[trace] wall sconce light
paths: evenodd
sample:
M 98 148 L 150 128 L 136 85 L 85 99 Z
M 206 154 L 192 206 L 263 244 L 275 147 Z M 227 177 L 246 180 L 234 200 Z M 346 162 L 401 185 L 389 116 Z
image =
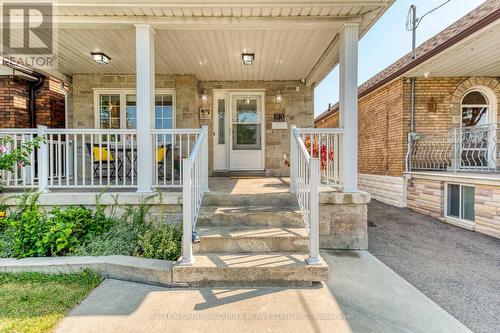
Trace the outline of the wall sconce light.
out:
M 108 64 L 111 59 L 111 58 L 104 53 L 100 52 L 92 52 L 91 55 L 94 61 L 99 64 L 104 64 L 102 65 Z
M 252 65 L 255 59 L 255 54 L 253 53 L 242 53 L 242 61 L 244 65 Z
M 201 95 L 201 99 L 203 103 L 206 103 L 208 100 L 208 95 L 205 89 L 204 89 Z
M 276 96 L 276 102 L 278 103 L 282 103 L 283 99 L 283 97 L 281 93 L 282 92 L 278 92 L 278 94 Z

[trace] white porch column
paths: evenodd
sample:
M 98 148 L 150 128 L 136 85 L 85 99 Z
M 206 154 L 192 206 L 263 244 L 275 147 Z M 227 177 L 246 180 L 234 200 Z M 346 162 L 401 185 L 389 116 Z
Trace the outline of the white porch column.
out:
M 137 184 L 138 182 L 137 192 L 152 192 L 153 161 L 153 153 L 151 129 L 151 116 L 155 98 L 155 74 L 154 51 L 154 32 L 151 26 L 146 24 L 136 25 L 136 73 L 137 125 Z
M 358 174 L 358 70 L 358 23 L 349 23 L 344 25 L 340 33 L 340 82 L 339 119 L 340 127 L 344 128 L 343 151 L 342 155 L 344 189 L 345 192 L 355 192 L 359 189 L 357 180 Z

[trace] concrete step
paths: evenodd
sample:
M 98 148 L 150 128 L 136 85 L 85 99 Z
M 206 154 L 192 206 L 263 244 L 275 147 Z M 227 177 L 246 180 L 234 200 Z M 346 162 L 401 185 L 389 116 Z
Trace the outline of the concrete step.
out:
M 206 206 L 201 208 L 198 218 L 197 226 L 219 226 L 224 227 L 237 225 L 256 226 L 279 227 L 303 227 L 303 221 L 302 214 L 298 206 L 263 206 L 231 207 L 224 207 Z
M 204 195 L 202 206 L 230 207 L 239 206 L 296 206 L 297 202 L 295 194 L 287 192 L 271 193 L 241 194 L 214 192 L 209 192 Z
M 321 257 L 320 264 L 316 265 L 308 265 L 306 261 L 307 255 L 294 253 L 259 253 L 245 254 L 223 253 L 196 254 L 193 266 L 186 266 L 174 265 L 173 272 L 174 283 L 186 283 L 191 286 L 272 286 L 311 286 L 320 285 L 320 282 L 328 280 L 328 267 Z
M 271 228 L 240 226 L 235 226 L 231 227 L 206 227 L 196 228 L 200 238 L 200 243 L 195 246 L 194 250 L 198 253 L 220 252 L 231 253 L 248 253 L 271 252 L 296 252 L 307 253 L 308 249 L 308 236 L 305 228 Z

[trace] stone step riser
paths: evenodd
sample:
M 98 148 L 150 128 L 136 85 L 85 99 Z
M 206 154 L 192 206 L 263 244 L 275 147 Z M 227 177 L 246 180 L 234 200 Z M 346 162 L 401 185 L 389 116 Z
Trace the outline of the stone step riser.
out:
M 260 254 L 242 255 L 210 254 L 206 255 L 202 254 L 197 255 L 193 266 L 174 266 L 173 271 L 174 282 L 184 282 L 191 286 L 237 286 L 248 287 L 271 286 L 316 286 L 322 281 L 327 281 L 329 276 L 327 264 L 322 259 L 319 265 L 308 265 L 305 261 L 307 255 L 270 253 L 266 255 Z
M 223 227 L 237 225 L 251 226 L 284 227 L 302 227 L 303 223 L 302 214 L 296 211 L 266 212 L 238 212 L 227 210 L 214 211 L 215 210 L 209 210 L 202 210 L 198 217 L 197 225 L 202 226 L 216 226 Z
M 276 193 L 254 194 L 230 194 L 208 193 L 204 195 L 202 206 L 230 207 L 267 206 L 293 206 L 298 204 L 295 196 L 293 193 Z
M 200 242 L 193 250 L 197 253 L 215 253 L 219 252 L 230 253 L 258 253 L 281 252 L 307 253 L 308 249 L 308 239 L 304 237 L 269 237 L 265 238 L 249 237 L 235 238 L 229 237 L 225 238 L 217 237 L 201 237 Z

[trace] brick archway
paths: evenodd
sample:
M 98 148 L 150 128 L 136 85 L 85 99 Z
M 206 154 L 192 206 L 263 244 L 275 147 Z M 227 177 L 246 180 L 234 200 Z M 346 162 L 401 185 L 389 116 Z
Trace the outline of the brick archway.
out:
M 489 93 L 488 95 L 492 94 L 495 96 L 494 107 L 497 113 L 497 121 L 500 120 L 500 82 L 496 78 L 488 77 L 469 77 L 460 84 L 458 86 L 454 92 L 450 100 L 450 109 L 454 125 L 459 125 L 461 122 L 461 102 L 464 95 L 470 90 L 475 88 L 487 90 Z

